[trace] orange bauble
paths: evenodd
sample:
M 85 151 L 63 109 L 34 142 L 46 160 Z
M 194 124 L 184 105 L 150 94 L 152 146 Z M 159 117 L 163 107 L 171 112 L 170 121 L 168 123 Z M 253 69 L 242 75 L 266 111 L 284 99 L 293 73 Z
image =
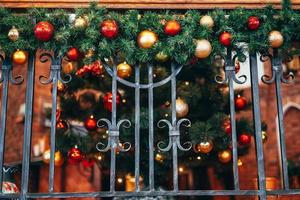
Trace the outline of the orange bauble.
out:
M 178 22 L 174 20 L 171 20 L 167 22 L 164 27 L 164 33 L 167 35 L 172 36 L 176 35 L 181 31 L 181 27 L 179 23 Z
M 13 63 L 17 64 L 21 64 L 20 65 L 25 63 L 27 61 L 27 57 L 26 52 L 21 50 L 18 50 L 14 52 L 12 56 Z
M 196 145 L 195 147 L 197 152 L 201 153 L 205 153 L 206 154 L 212 151 L 213 147 L 213 144 L 211 140 L 206 140 L 208 141 L 203 141 Z
M 269 34 L 269 43 L 272 48 L 279 48 L 281 45 L 282 47 L 282 45 L 284 41 L 284 39 L 282 35 L 279 31 L 273 30 L 275 31 L 271 31 Z
M 128 78 L 130 77 L 132 73 L 132 69 L 130 65 L 125 62 L 124 63 L 120 63 L 117 67 L 117 75 L 122 78 Z
M 232 158 L 232 154 L 230 150 L 226 149 L 227 150 L 220 151 L 218 154 L 219 161 L 222 163 L 226 163 L 230 162 Z
M 140 48 L 144 48 L 146 49 L 150 48 L 158 41 L 158 37 L 157 34 L 152 31 L 146 30 L 145 30 L 140 33 L 139 34 L 137 39 L 138 45 Z

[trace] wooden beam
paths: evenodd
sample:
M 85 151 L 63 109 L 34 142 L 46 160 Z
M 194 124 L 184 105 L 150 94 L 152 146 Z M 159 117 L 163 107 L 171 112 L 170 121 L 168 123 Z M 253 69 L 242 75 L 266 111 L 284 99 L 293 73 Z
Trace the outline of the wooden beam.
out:
M 261 8 L 266 5 L 270 4 L 277 8 L 281 8 L 281 0 L 101 0 L 97 2 L 101 6 L 113 9 L 210 9 L 217 8 L 232 9 L 237 7 L 256 8 Z M 0 0 L 0 7 L 21 8 L 30 8 L 34 7 L 53 8 L 69 8 L 88 7 L 91 0 L 26 0 Z M 294 9 L 300 9 L 300 0 L 292 0 L 292 4 Z

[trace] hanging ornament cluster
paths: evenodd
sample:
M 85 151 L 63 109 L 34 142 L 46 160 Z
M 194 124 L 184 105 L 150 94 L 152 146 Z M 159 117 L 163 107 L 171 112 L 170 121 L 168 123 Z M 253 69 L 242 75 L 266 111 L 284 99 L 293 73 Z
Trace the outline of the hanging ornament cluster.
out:
M 227 32 L 222 32 L 224 33 L 221 33 L 219 37 L 219 41 L 222 45 L 227 46 L 227 47 L 231 45 L 231 41 L 232 37 L 231 33 Z
M 195 148 L 196 152 L 201 153 L 207 154 L 208 153 L 212 151 L 213 147 L 213 142 L 210 140 L 207 140 L 203 141 L 195 145 Z
M 21 50 L 18 50 L 14 52 L 12 56 L 12 59 L 13 63 L 21 65 L 25 63 L 27 60 L 27 55 L 25 51 Z
M 248 19 L 248 29 L 251 30 L 256 30 L 258 29 L 260 25 L 260 21 L 258 17 L 254 16 L 250 16 Z
M 77 61 L 80 57 L 80 53 L 78 49 L 74 47 L 72 47 L 68 50 L 67 54 L 67 58 L 71 61 Z
M 179 22 L 178 22 L 175 20 L 171 20 L 167 22 L 166 23 L 164 27 L 164 33 L 169 36 L 174 36 L 178 34 L 181 30 L 181 26 L 180 26 Z
M 85 128 L 89 131 L 95 131 L 97 128 L 97 120 L 92 116 L 90 116 L 84 123 Z
M 67 158 L 68 156 L 68 162 L 71 164 L 76 164 L 80 163 L 83 159 L 84 157 L 82 153 L 77 146 L 73 147 L 68 151 Z
M 176 113 L 177 117 L 181 118 L 186 116 L 187 115 L 189 111 L 189 107 L 187 103 L 182 99 L 181 98 L 177 98 L 176 101 Z
M 141 48 L 145 48 L 146 49 L 150 48 L 158 41 L 158 37 L 157 34 L 152 31 L 147 30 L 143 30 L 145 31 L 140 32 L 137 39 L 138 46 Z
M 89 65 L 85 65 L 81 68 L 78 71 L 77 69 L 76 75 L 80 76 L 81 77 L 88 73 L 93 75 L 96 76 L 102 75 L 104 72 L 104 68 L 102 64 L 99 60 L 98 60 L 94 62 Z
M 18 40 L 19 38 L 19 33 L 18 29 L 14 26 L 9 30 L 8 34 L 8 38 L 12 41 L 13 41 L 13 42 Z
M 231 122 L 230 119 L 226 119 L 225 121 L 224 119 L 223 126 L 224 130 L 226 134 L 230 136 L 232 132 L 231 126 Z
M 118 26 L 116 21 L 114 20 L 104 20 L 100 25 L 100 33 L 106 38 L 111 39 L 115 38 L 118 34 Z
M 235 106 L 237 110 L 242 110 L 246 108 L 247 104 L 247 99 L 244 97 L 240 95 L 238 95 L 235 100 Z
M 231 150 L 227 149 L 225 150 L 223 150 L 218 153 L 218 158 L 220 162 L 225 164 L 226 163 L 230 162 L 232 158 L 232 154 Z
M 269 43 L 272 48 L 277 48 L 281 47 L 284 41 L 284 39 L 282 35 L 279 31 L 275 30 L 274 30 L 270 32 L 269 35 Z
M 208 28 L 212 28 L 214 25 L 214 21 L 212 17 L 208 15 L 205 15 L 201 17 L 200 20 L 200 25 L 204 26 Z
M 62 165 L 64 161 L 62 153 L 60 151 L 56 151 L 54 157 L 54 165 L 56 166 L 60 166 Z M 42 156 L 42 159 L 44 163 L 49 164 L 50 162 L 50 149 L 49 149 L 45 151 Z
M 251 144 L 251 135 L 250 135 L 247 133 L 243 133 L 239 135 L 238 139 L 238 143 L 243 146 L 247 146 Z
M 131 76 L 132 72 L 132 67 L 128 64 L 125 62 L 121 63 L 117 66 L 117 75 L 121 78 L 129 78 Z
M 113 94 L 111 92 L 107 92 L 104 97 L 103 100 L 104 108 L 109 111 L 111 112 L 112 110 L 112 102 Z M 117 94 L 116 97 L 116 105 L 119 106 L 121 101 L 121 98 L 119 94 Z
M 49 41 L 52 37 L 54 33 L 54 26 L 50 23 L 46 21 L 42 21 L 38 23 L 37 23 L 34 28 L 34 34 L 37 40 L 45 42 Z
M 202 40 L 198 40 L 196 43 L 195 55 L 196 57 L 201 59 L 206 58 L 211 54 L 212 48 L 212 47 L 209 41 L 205 39 L 200 39 Z

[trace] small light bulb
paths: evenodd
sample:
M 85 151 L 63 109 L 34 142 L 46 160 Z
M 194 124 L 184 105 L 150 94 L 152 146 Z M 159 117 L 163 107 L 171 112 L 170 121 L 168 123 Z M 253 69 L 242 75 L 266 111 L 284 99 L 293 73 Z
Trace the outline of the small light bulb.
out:
M 199 156 L 197 156 L 197 160 L 201 160 L 201 157 Z
M 184 171 L 183 167 L 179 167 L 179 172 L 183 172 Z
M 119 184 L 123 183 L 123 179 L 122 178 L 118 178 L 117 181 Z

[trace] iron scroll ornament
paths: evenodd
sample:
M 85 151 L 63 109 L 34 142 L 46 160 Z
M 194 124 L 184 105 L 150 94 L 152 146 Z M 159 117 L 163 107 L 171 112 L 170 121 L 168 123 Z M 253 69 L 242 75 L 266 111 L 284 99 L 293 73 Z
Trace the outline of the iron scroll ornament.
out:
M 1 53 L 0 55 L 0 63 L 2 63 L 2 66 L 1 71 L 2 69 L 0 76 L 0 83 L 2 83 L 4 81 L 5 77 L 8 77 L 8 79 L 12 84 L 16 85 L 20 85 L 24 80 L 23 76 L 22 75 L 18 75 L 14 77 L 13 75 L 12 68 L 13 68 L 11 64 L 7 61 L 5 59 L 5 55 L 4 57 Z
M 176 126 L 172 126 L 171 122 L 165 119 L 161 119 L 157 124 L 158 128 L 163 128 L 167 125 L 169 129 L 169 141 L 167 146 L 163 141 L 160 141 L 157 145 L 158 149 L 163 152 L 165 152 L 169 151 L 172 147 L 173 143 L 176 144 L 177 148 L 181 150 L 182 151 L 188 151 L 192 148 L 192 144 L 190 141 L 186 142 L 182 145 L 181 146 L 180 139 L 180 126 L 182 125 L 186 127 L 191 127 L 191 122 L 189 119 L 185 118 L 184 118 L 177 121 Z M 185 122 L 188 124 L 183 124 Z
M 264 75 L 261 77 L 261 81 L 266 84 L 271 84 L 275 82 L 276 77 L 283 83 L 288 84 L 292 83 L 295 79 L 295 77 L 293 73 L 291 72 L 285 77 L 283 72 L 282 61 L 278 54 L 278 50 L 276 49 L 275 48 L 273 55 L 269 54 L 262 55 L 261 54 L 260 59 L 262 62 L 266 62 L 267 60 L 271 60 L 272 62 L 272 73 L 271 77 L 268 75 Z
M 45 85 L 48 84 L 49 84 L 54 81 L 55 78 L 65 84 L 69 83 L 72 79 L 72 75 L 68 74 L 65 75 L 66 79 L 63 79 L 61 76 L 61 62 L 63 58 L 61 57 L 57 58 L 59 59 L 54 59 L 54 57 L 49 53 L 42 53 L 40 56 L 40 61 L 43 63 L 45 63 L 51 60 L 51 65 L 49 78 L 43 75 L 42 74 L 39 78 L 40 83 Z

